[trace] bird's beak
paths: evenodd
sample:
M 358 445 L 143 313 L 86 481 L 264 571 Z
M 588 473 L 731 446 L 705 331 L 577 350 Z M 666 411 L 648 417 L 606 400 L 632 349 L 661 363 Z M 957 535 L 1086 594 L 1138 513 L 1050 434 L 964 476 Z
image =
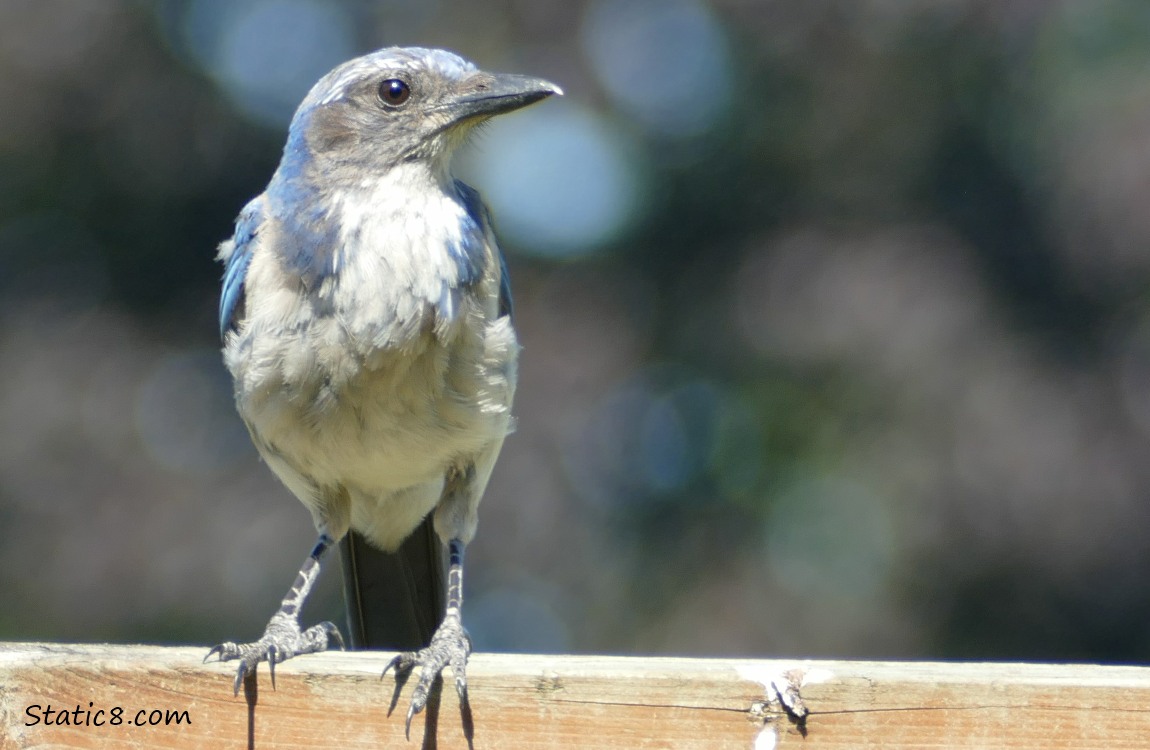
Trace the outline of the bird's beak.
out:
M 443 106 L 449 111 L 454 122 L 461 122 L 478 118 L 486 118 L 516 110 L 552 95 L 563 95 L 561 88 L 555 84 L 542 79 L 512 74 L 488 74 L 484 73 L 470 80 L 458 94 Z

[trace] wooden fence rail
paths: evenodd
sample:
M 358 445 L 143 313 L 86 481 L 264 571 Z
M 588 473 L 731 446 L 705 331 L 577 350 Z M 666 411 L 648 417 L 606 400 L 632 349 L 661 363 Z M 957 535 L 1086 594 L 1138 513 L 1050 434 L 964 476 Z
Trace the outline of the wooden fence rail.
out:
M 754 750 L 844 748 L 1150 748 L 1150 667 L 984 663 L 872 662 L 510 655 L 474 654 L 469 670 L 475 748 L 750 748 Z M 278 666 L 274 691 L 265 666 L 237 697 L 232 694 L 232 666 L 201 663 L 205 648 L 23 643 L 0 643 L 0 748 L 293 748 L 466 747 L 454 689 L 444 689 L 439 704 L 414 720 L 410 742 L 404 738 L 404 717 L 412 683 L 405 687 L 391 716 L 387 711 L 396 695 L 396 680 L 379 676 L 391 655 L 383 652 L 329 653 L 299 658 Z

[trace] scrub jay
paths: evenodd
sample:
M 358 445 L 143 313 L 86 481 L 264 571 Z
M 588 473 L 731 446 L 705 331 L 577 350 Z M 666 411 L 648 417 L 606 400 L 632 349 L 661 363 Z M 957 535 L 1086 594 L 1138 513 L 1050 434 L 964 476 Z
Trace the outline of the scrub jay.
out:
M 480 122 L 562 92 L 551 82 L 523 76 L 485 73 L 449 51 L 389 47 L 341 65 L 314 85 L 293 117 L 281 161 L 265 192 L 248 203 L 237 219 L 234 236 L 220 245 L 219 258 L 226 266 L 219 310 L 224 359 L 233 378 L 236 405 L 263 460 L 312 514 L 319 539 L 261 638 L 251 643 L 224 642 L 208 652 L 222 660 L 239 660 L 234 689 L 265 660 L 274 679 L 275 663 L 344 643 L 332 622 L 301 629 L 298 616 L 329 547 L 341 542 L 353 646 L 408 649 L 387 664 L 402 678 L 421 667 L 406 722 L 425 707 L 430 687 L 448 665 L 467 715 L 466 664 L 471 644 L 461 622 L 463 554 L 477 527 L 477 508 L 505 436 L 512 428 L 511 408 L 519 349 L 512 323 L 509 281 L 488 213 L 475 190 L 450 176 L 450 156 Z M 445 593 L 441 544 L 449 551 Z

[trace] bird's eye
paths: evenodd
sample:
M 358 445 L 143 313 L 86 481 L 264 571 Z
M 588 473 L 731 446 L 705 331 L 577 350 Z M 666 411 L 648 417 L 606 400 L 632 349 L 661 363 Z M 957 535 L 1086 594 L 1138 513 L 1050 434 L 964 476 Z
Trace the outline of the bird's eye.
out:
M 387 79 L 382 82 L 379 87 L 379 98 L 385 104 L 391 106 L 399 106 L 405 103 L 409 98 L 411 93 L 409 85 L 404 81 L 400 79 Z

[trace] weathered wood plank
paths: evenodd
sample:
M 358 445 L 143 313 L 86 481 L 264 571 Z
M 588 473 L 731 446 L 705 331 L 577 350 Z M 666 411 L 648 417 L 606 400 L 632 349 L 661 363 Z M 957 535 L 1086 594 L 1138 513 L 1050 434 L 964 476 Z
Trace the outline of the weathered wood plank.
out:
M 1150 748 L 1150 668 L 1079 665 L 978 664 L 500 655 L 474 654 L 469 670 L 475 727 L 474 748 L 767 748 L 962 747 L 1009 748 Z M 427 732 L 423 715 L 414 720 L 410 744 L 404 738 L 404 720 L 411 684 L 405 688 L 391 717 L 387 710 L 395 692 L 394 678 L 379 679 L 390 653 L 332 653 L 303 657 L 278 666 L 275 691 L 263 666 L 255 683 L 233 697 L 231 665 L 201 664 L 203 648 L 0 643 L 0 748 L 240 747 L 289 748 L 466 747 L 454 690 L 445 690 L 433 732 Z M 802 732 L 776 700 L 790 678 L 802 682 L 801 695 L 810 713 Z

